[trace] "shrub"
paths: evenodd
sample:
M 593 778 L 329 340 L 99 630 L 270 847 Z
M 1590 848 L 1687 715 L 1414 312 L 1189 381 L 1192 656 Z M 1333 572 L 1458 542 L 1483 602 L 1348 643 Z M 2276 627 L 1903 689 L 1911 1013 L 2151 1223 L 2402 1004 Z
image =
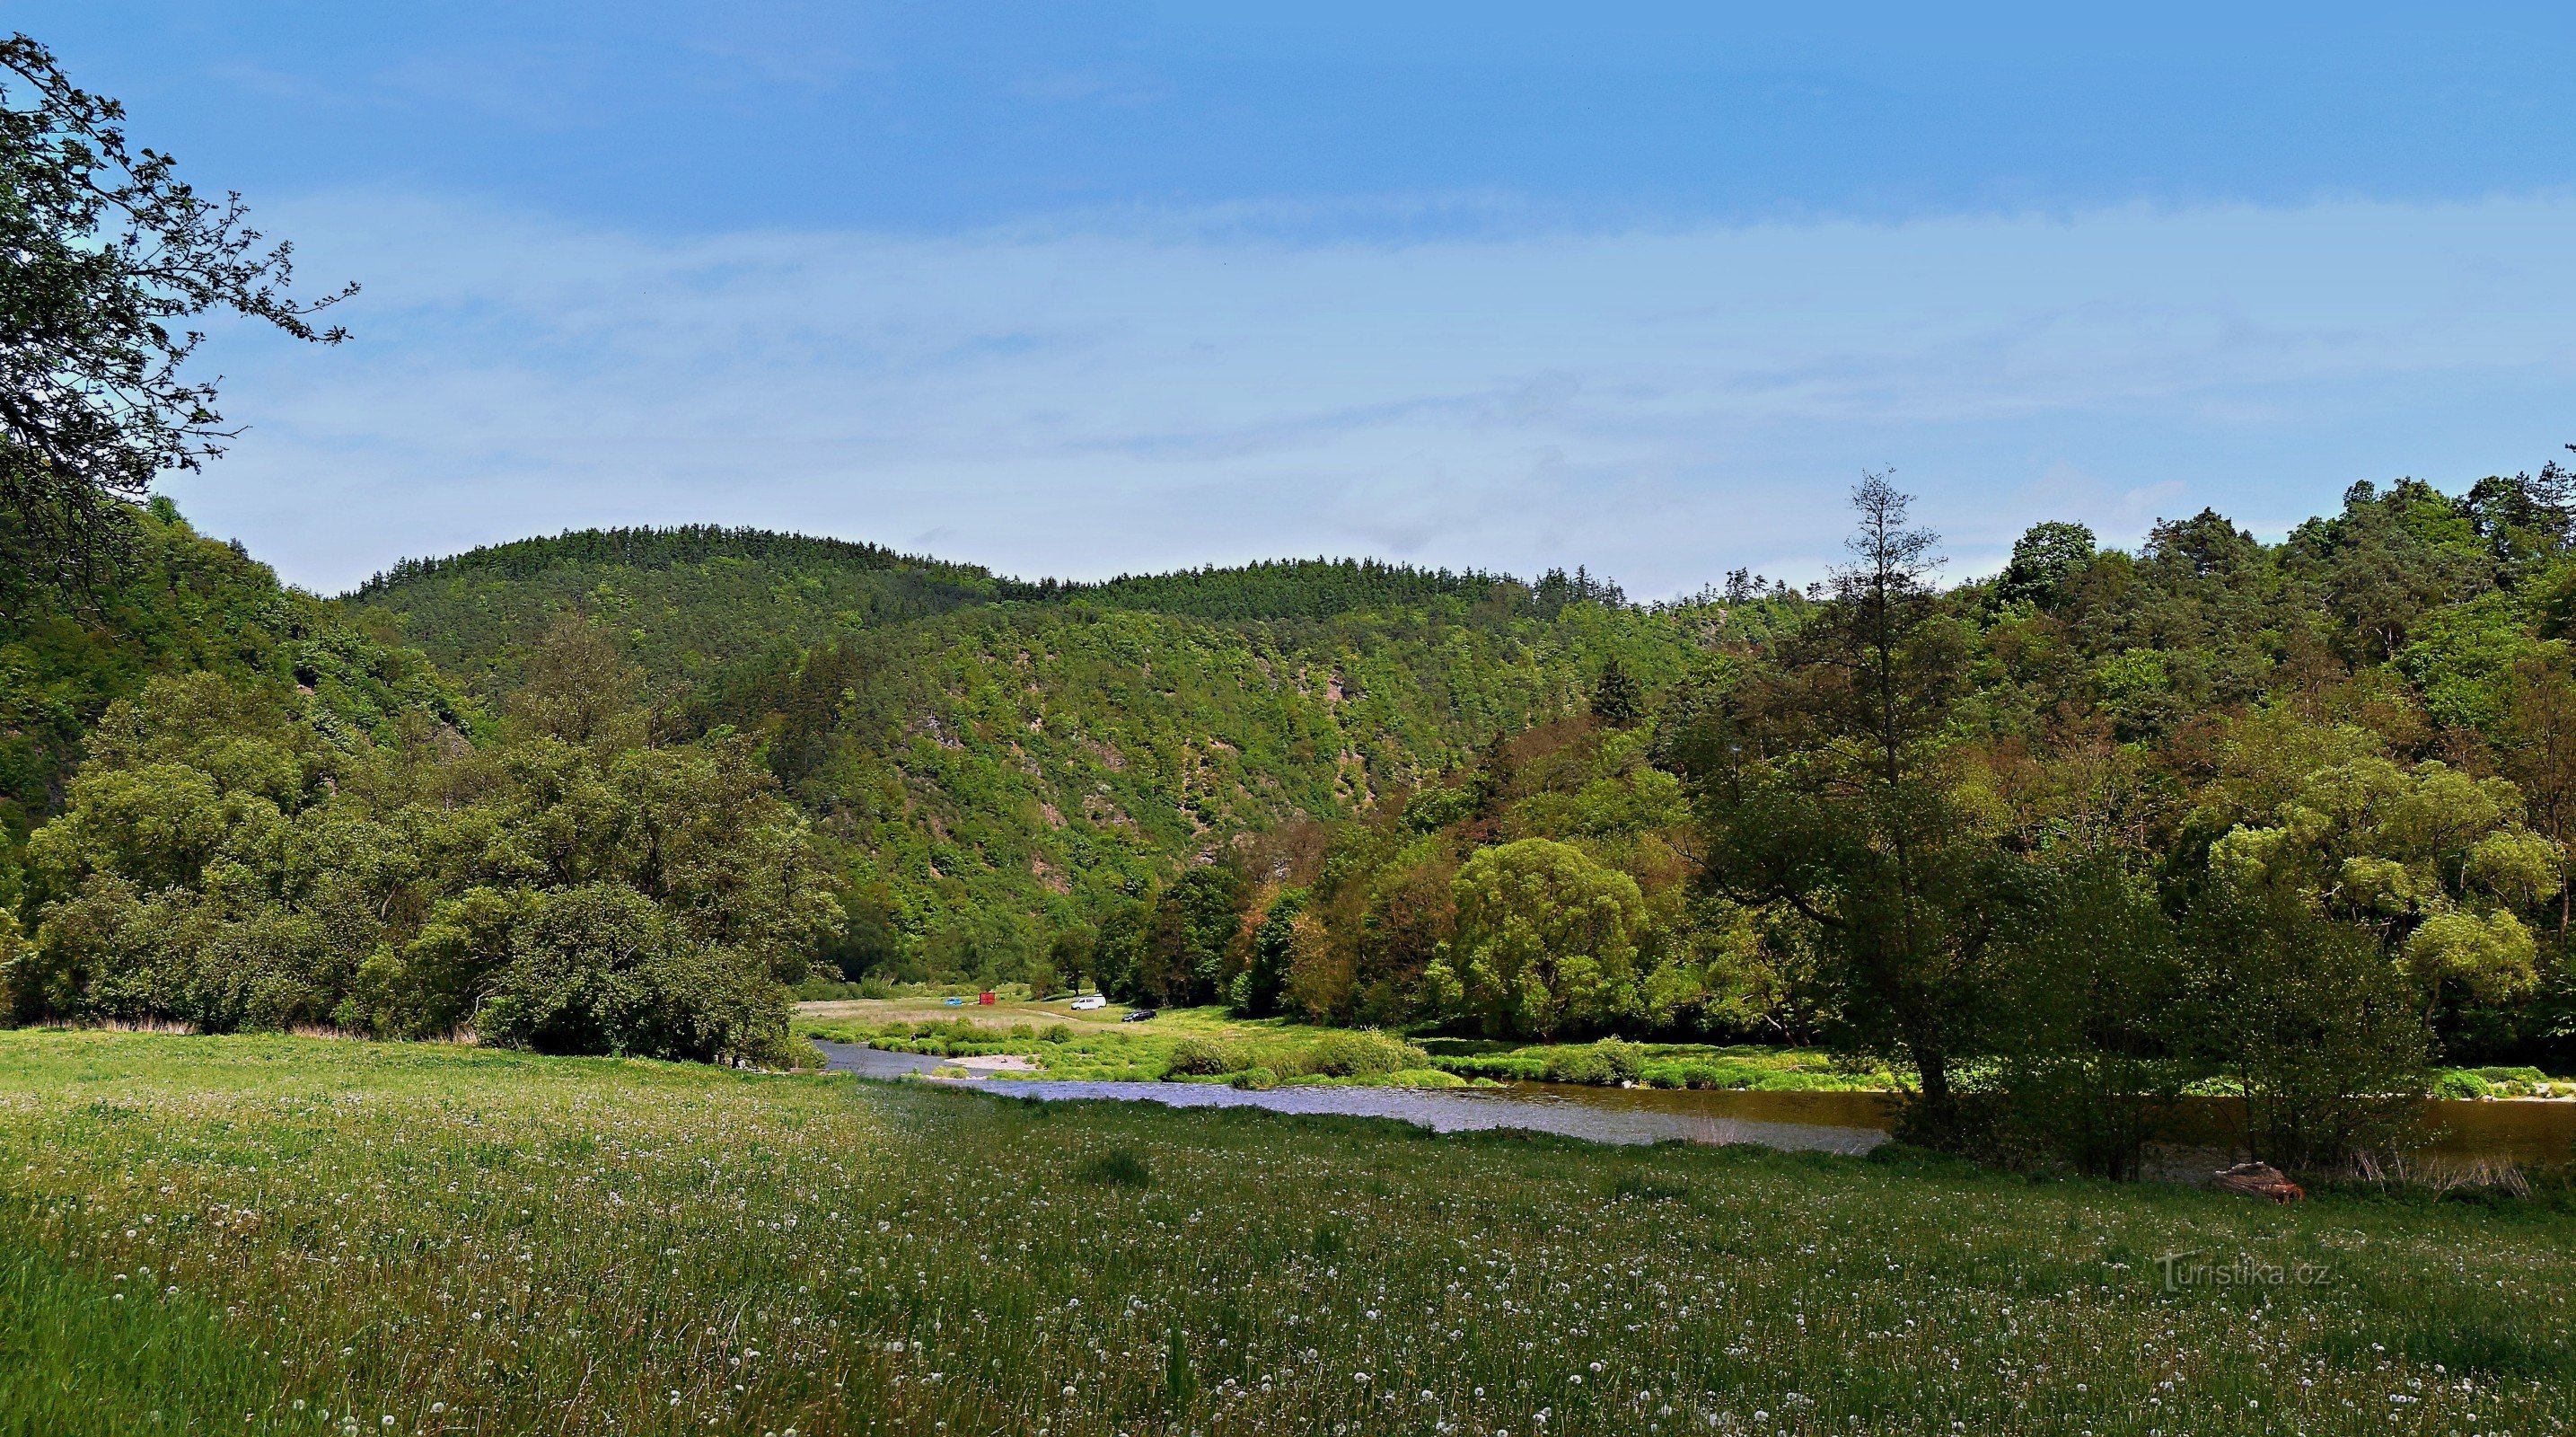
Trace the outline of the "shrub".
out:
M 2474 1100 L 2492 1096 L 2493 1089 L 2487 1081 L 2477 1073 L 2461 1070 L 2448 1070 L 2439 1075 L 2432 1086 L 2432 1097 L 2445 1100 Z
M 793 985 L 791 990 L 797 1000 L 802 1002 L 839 1001 L 865 996 L 860 990 L 860 985 L 836 979 L 811 974 Z
M 1226 1074 L 1247 1066 L 1232 1045 L 1204 1037 L 1188 1037 L 1174 1044 L 1168 1064 L 1168 1072 L 1175 1075 L 1212 1076 Z
M 1605 1038 L 1593 1045 L 1612 1074 L 1615 1081 L 1635 1081 L 1643 1075 L 1647 1051 L 1642 1044 L 1615 1038 Z
M 1607 1059 L 1594 1046 L 1554 1048 L 1542 1057 L 1541 1075 L 1546 1081 L 1566 1083 L 1600 1085 L 1615 1081 L 1613 1071 Z
M 1392 1035 L 1370 1030 L 1329 1032 L 1314 1042 L 1303 1056 L 1300 1066 L 1311 1075 L 1344 1077 L 1391 1073 L 1405 1069 L 1429 1066 L 1429 1057 L 1423 1050 Z
M 1056 1023 L 1048 1026 L 1039 1036 L 1042 1041 L 1059 1044 L 1071 1041 L 1073 1033 L 1069 1025 L 1062 1023 Z
M 436 723 L 366 736 L 201 672 L 152 683 L 141 698 L 111 707 L 62 815 L 29 841 L 51 894 L 36 957 L 0 970 L 15 1015 L 174 1020 L 214 1032 L 326 1023 L 386 1036 L 435 1036 L 471 1026 L 489 1043 L 547 1052 L 773 1060 L 782 1055 L 790 992 L 833 911 L 809 833 L 746 749 L 641 745 L 642 717 L 605 688 L 585 696 L 585 736 L 568 737 L 532 708 L 528 730 L 478 753 Z M 573 634 L 549 639 L 531 674 L 567 674 L 597 643 Z M 558 718 L 571 711 L 548 697 L 537 707 Z
M 2265 892 L 2248 895 L 2219 894 L 2190 916 L 2183 935 L 2191 967 L 2192 1001 L 2229 1019 L 2198 1031 L 2196 1059 L 2238 1078 L 2244 1095 L 2245 1144 L 2254 1157 L 2285 1169 L 2327 1169 L 2404 1139 L 2419 1122 L 2418 1100 L 2428 1087 L 2428 1031 L 2419 1010 L 2421 1000 L 2368 931 L 2315 914 L 2295 894 Z
M 658 909 L 633 888 L 601 884 L 543 894 L 535 912 L 521 928 L 474 1024 L 481 1038 L 496 1045 L 559 1054 L 606 1054 L 628 1052 L 627 1038 L 646 1017 L 654 997 L 642 969 L 644 958 L 666 942 Z
M 1643 1044 L 1613 1038 L 1586 1045 L 1547 1049 L 1541 1058 L 1540 1076 L 1548 1081 L 1597 1085 L 1608 1085 L 1639 1080 L 1643 1075 L 1647 1051 Z
M 1267 1066 L 1256 1066 L 1234 1074 L 1230 1080 L 1231 1086 L 1240 1089 L 1259 1091 L 1266 1091 L 1277 1087 L 1279 1080 L 1277 1073 Z

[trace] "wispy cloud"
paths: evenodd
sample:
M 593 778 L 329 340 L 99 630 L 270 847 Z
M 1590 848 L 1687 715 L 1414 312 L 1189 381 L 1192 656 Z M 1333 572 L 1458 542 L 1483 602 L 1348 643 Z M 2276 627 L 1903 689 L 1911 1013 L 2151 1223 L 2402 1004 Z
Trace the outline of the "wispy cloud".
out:
M 315 274 L 366 280 L 347 349 L 289 354 L 242 339 L 228 407 L 257 426 L 214 476 L 181 487 L 182 502 L 318 588 L 343 586 L 394 558 L 577 524 L 721 519 L 885 539 L 938 533 L 942 551 L 1024 573 L 1084 574 L 1291 553 L 1374 551 L 1457 565 L 1591 564 L 1649 592 L 1689 587 L 1739 562 L 1801 577 L 1834 548 L 1842 491 L 1861 466 L 1895 463 L 1972 572 L 2033 519 L 2073 516 L 2131 540 L 2156 516 L 2210 504 L 2262 524 L 2329 502 L 2347 480 L 2409 471 L 2450 480 L 2531 461 L 2576 430 L 2562 400 L 2576 374 L 2576 201 L 2549 195 L 2427 206 L 2363 203 L 1498 235 L 1419 242 L 1315 243 L 1184 213 L 950 236 L 766 232 L 659 241 L 401 193 L 324 195 L 273 217 Z

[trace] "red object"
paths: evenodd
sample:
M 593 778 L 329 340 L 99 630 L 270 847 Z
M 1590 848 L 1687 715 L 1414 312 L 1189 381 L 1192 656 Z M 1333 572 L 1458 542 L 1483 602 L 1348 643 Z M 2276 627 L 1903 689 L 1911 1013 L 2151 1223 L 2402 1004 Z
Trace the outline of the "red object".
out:
M 995 1005 L 996 997 L 993 991 L 984 991 L 979 994 L 978 1005 Z
M 2265 1198 L 2278 1203 L 2286 1204 L 2303 1200 L 2304 1190 L 2277 1170 L 2265 1164 L 2250 1162 L 2226 1169 L 2215 1175 L 2215 1185 L 2223 1190 Z

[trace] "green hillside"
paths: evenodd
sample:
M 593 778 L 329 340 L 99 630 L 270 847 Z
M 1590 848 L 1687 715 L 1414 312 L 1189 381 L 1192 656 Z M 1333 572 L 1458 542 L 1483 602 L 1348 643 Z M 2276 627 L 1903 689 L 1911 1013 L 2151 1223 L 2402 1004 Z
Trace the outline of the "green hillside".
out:
M 756 737 L 776 773 L 839 848 L 855 920 L 849 966 L 1009 973 L 1039 956 L 1050 930 L 1086 920 L 1259 833 L 1301 818 L 1346 815 L 1464 760 L 1493 739 L 1576 711 L 1611 657 L 1651 687 L 1681 682 L 1726 647 L 1762 638 L 1796 600 L 1639 609 L 1587 575 L 1550 574 L 1535 582 L 1359 561 L 1289 561 L 1084 584 L 1017 581 L 861 545 L 744 530 L 590 531 L 396 567 L 348 600 L 487 692 L 506 689 L 537 635 L 563 610 L 584 612 L 646 669 L 674 733 L 738 732 Z

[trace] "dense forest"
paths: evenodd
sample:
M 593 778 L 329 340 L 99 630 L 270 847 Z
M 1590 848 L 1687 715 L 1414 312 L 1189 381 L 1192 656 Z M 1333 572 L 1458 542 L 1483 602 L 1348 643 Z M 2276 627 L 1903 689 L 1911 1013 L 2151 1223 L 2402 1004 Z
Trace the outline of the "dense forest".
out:
M 535 640 L 563 613 L 580 614 L 645 670 L 665 736 L 748 739 L 832 850 L 850 923 L 826 963 L 852 974 L 1046 983 L 1070 979 L 1052 940 L 1091 925 L 1194 865 L 1238 866 L 1253 836 L 1299 821 L 1349 819 L 1508 735 L 1581 709 L 1594 678 L 1614 659 L 1652 686 L 1681 683 L 1714 657 L 1713 640 L 1756 642 L 1801 602 L 1771 595 L 1644 610 L 1583 572 L 1528 581 L 1358 561 L 1290 561 L 1085 584 L 1010 580 L 862 546 L 747 531 L 581 532 L 396 568 L 346 602 L 386 640 L 415 645 L 488 699 L 515 685 Z

